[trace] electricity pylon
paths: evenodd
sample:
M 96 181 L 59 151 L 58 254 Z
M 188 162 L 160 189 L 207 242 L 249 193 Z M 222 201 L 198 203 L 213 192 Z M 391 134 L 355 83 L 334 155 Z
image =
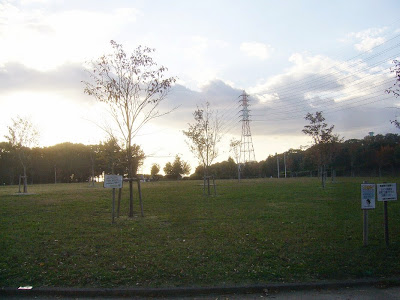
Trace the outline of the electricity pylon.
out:
M 243 90 L 243 94 L 239 96 L 240 100 L 239 101 L 242 108 L 241 112 L 242 112 L 241 118 L 242 126 L 242 131 L 240 147 L 240 155 L 239 164 L 244 165 L 245 163 L 255 161 L 255 156 L 250 127 L 250 121 L 249 99 L 249 95 Z

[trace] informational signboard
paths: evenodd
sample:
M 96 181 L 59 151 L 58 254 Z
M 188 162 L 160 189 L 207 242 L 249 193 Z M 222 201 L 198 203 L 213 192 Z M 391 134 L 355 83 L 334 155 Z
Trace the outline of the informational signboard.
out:
M 386 183 L 382 184 L 377 184 L 377 200 L 380 201 L 396 201 L 397 199 L 397 190 L 396 183 Z
M 120 175 L 105 175 L 104 180 L 104 188 L 122 188 L 123 184 L 123 177 Z
M 361 209 L 375 209 L 375 184 L 361 184 Z

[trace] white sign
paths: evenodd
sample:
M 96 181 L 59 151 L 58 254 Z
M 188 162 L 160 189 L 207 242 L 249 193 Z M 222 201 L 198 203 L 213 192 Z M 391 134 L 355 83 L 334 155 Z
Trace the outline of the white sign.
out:
M 122 188 L 123 182 L 123 177 L 120 175 L 105 175 L 104 180 L 104 188 Z
M 378 201 L 393 201 L 397 200 L 397 190 L 396 183 L 386 183 L 382 184 L 377 184 L 377 195 Z
M 375 184 L 361 184 L 361 209 L 375 209 Z

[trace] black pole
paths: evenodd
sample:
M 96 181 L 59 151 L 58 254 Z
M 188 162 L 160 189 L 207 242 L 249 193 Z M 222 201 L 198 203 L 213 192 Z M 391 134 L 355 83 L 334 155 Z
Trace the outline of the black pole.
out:
M 384 231 L 385 243 L 388 248 L 389 245 L 389 238 L 388 221 L 388 214 L 387 201 L 384 201 Z
M 115 188 L 113 188 L 112 191 L 112 224 L 116 223 L 115 222 Z
M 368 245 L 368 211 L 367 209 L 363 209 L 363 245 L 366 246 Z

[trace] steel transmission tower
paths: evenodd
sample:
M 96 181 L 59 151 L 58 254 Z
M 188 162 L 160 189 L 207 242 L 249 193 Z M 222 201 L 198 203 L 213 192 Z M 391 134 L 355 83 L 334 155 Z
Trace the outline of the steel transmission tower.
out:
M 240 147 L 240 164 L 244 164 L 248 162 L 255 161 L 255 156 L 251 133 L 250 126 L 249 122 L 251 121 L 249 111 L 250 113 L 249 106 L 249 96 L 244 90 L 241 96 L 239 96 L 240 100 L 239 101 L 242 108 L 241 112 L 242 112 L 241 118 L 242 126 L 242 131 Z

